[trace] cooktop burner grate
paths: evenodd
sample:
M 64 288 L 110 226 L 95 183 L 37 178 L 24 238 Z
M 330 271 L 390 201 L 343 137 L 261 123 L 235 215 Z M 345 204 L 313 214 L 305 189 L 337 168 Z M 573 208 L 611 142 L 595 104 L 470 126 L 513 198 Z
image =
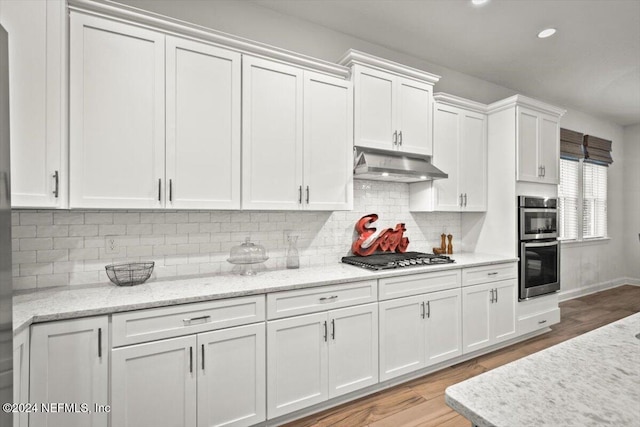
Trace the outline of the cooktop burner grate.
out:
M 372 270 L 379 270 L 400 268 L 414 266 L 454 263 L 455 261 L 448 256 L 416 252 L 408 252 L 404 253 L 388 253 L 376 254 L 368 256 L 348 256 L 342 258 L 342 262 L 353 265 Z

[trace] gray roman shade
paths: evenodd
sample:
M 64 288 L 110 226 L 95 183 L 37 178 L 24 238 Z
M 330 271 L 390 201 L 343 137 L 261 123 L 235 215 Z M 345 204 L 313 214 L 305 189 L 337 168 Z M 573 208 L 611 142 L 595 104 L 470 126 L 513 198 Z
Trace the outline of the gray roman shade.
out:
M 602 165 L 607 166 L 613 162 L 611 154 L 612 145 L 612 141 L 607 140 L 589 135 L 585 135 L 583 139 L 583 145 L 585 161 Z
M 584 158 L 583 145 L 583 134 L 578 132 L 562 128 L 560 130 L 560 157 L 564 159 L 577 161 Z

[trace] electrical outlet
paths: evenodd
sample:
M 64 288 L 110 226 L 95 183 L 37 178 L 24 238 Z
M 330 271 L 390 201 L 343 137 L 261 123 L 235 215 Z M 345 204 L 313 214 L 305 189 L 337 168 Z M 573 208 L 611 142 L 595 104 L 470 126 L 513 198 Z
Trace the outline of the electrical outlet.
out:
M 119 254 L 120 250 L 120 248 L 116 237 L 114 236 L 107 236 L 105 239 L 105 253 L 108 254 Z

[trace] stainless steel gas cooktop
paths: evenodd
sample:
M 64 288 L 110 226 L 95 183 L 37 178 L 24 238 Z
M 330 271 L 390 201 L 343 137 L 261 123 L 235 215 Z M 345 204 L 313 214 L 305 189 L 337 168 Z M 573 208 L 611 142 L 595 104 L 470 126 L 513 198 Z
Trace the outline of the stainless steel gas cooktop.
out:
M 405 253 L 388 253 L 376 254 L 368 256 L 350 256 L 342 258 L 342 262 L 353 265 L 372 270 L 382 270 L 425 265 L 455 263 L 455 261 L 448 256 L 416 252 L 407 252 Z

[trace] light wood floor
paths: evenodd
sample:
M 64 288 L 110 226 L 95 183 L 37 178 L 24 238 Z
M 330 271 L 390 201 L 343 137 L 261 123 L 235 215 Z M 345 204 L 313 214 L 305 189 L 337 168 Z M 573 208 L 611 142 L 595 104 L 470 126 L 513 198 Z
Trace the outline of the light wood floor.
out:
M 384 391 L 371 395 L 288 424 L 287 427 L 335 426 L 354 427 L 362 426 L 381 427 L 425 427 L 429 426 L 452 427 L 469 427 L 471 423 L 448 407 L 444 400 L 444 391 L 449 386 L 487 371 L 630 315 L 640 311 L 640 287 L 627 285 L 561 303 L 561 322 L 551 327 L 552 331 L 531 339 L 459 364 Z

